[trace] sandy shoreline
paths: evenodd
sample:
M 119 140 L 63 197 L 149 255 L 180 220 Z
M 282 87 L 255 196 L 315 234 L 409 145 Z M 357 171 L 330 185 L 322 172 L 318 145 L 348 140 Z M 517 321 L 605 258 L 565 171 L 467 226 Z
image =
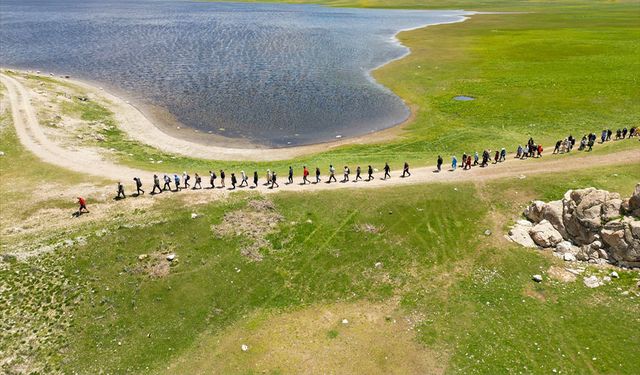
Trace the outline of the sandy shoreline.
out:
M 53 76 L 59 81 L 79 87 L 88 94 L 105 99 L 110 104 L 109 109 L 113 112 L 121 130 L 134 140 L 166 152 L 199 159 L 233 161 L 269 161 L 284 160 L 320 152 L 347 145 L 357 145 L 381 143 L 398 138 L 406 126 L 414 121 L 418 108 L 400 96 L 410 115 L 402 122 L 391 125 L 387 128 L 356 136 L 343 138 L 330 141 L 298 146 L 272 148 L 239 138 L 230 138 L 197 130 L 184 126 L 163 108 L 134 102 L 126 93 L 118 93 L 116 89 L 103 88 L 101 83 L 72 78 Z M 374 71 L 410 55 L 411 49 L 405 46 L 408 52 L 400 57 L 386 62 L 368 71 L 367 76 L 373 83 L 389 91 L 390 89 L 376 81 L 372 75 Z M 470 17 L 462 15 L 459 20 L 425 25 L 414 28 L 399 30 L 393 37 L 393 41 L 399 43 L 398 35 L 404 32 L 437 25 L 463 22 Z M 2 67 L 2 70 L 11 70 L 25 73 L 36 74 L 35 72 Z M 50 77 L 43 72 L 41 76 Z

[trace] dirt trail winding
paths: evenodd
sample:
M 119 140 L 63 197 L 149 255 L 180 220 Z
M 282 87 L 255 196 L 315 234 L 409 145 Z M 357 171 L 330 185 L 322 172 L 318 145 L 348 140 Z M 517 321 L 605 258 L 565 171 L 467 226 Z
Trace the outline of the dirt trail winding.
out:
M 540 159 L 517 160 L 509 159 L 505 162 L 485 168 L 475 167 L 468 171 L 458 170 L 454 172 L 444 171 L 440 173 L 434 173 L 435 167 L 413 168 L 411 178 L 399 178 L 400 171 L 392 172 L 392 178 L 384 181 L 379 178 L 383 173 L 376 173 L 377 178 L 370 182 L 321 184 L 306 186 L 298 184 L 301 178 L 297 172 L 295 184 L 285 185 L 285 170 L 280 173 L 280 188 L 276 191 L 315 191 L 331 189 L 357 187 L 370 187 L 437 182 L 483 180 L 525 176 L 535 174 L 583 169 L 608 165 L 635 163 L 640 163 L 640 147 L 635 149 L 603 155 L 588 155 L 571 157 L 550 155 Z M 30 93 L 20 82 L 4 74 L 0 74 L 0 80 L 7 89 L 7 93 L 17 134 L 22 144 L 41 159 L 46 162 L 74 171 L 114 180 L 131 181 L 134 176 L 142 177 L 146 188 L 150 188 L 153 173 L 117 164 L 101 156 L 97 151 L 85 148 L 71 149 L 62 147 L 46 137 L 38 121 L 31 99 Z M 204 175 L 204 186 L 208 185 L 208 176 Z M 337 179 L 341 180 L 341 170 L 337 171 Z M 258 190 L 271 191 L 260 185 Z M 157 170 L 160 176 L 168 172 Z M 223 189 L 215 189 L 219 193 L 227 192 Z

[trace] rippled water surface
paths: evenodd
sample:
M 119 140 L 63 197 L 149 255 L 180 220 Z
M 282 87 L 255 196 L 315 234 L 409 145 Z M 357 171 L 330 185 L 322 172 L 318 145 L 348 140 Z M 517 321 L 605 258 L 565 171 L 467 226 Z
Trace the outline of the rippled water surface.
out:
M 316 6 L 272 4 L 207 3 L 158 0 L 59 0 L 1 0 L 0 5 L 0 64 L 4 66 L 55 72 L 98 82 L 121 92 L 138 102 L 163 108 L 188 127 L 229 137 L 244 138 L 264 145 L 281 146 L 305 144 L 365 133 L 389 127 L 403 121 L 408 115 L 408 110 L 399 98 L 371 79 L 368 73 L 371 69 L 407 53 L 407 49 L 396 42 L 393 36 L 400 30 L 436 23 L 459 21 L 464 13 L 459 11 L 403 11 L 336 9 Z

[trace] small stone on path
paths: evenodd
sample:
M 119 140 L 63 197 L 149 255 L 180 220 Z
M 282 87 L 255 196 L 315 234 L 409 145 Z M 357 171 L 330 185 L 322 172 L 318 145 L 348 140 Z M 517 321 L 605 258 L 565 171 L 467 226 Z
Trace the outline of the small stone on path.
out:
M 535 275 L 533 275 L 532 279 L 536 282 L 540 283 L 543 280 L 541 275 L 537 274 Z

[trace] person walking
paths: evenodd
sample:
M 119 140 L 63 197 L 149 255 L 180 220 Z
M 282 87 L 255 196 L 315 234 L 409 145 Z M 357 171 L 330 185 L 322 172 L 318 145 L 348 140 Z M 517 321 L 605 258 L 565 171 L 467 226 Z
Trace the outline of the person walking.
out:
M 253 178 L 254 188 L 255 188 L 259 187 L 258 186 L 259 179 L 257 169 L 256 171 L 255 169 Z
M 241 178 L 242 180 L 239 186 L 239 187 L 248 186 L 248 177 L 243 169 L 242 171 L 241 169 Z
M 408 162 L 405 161 L 403 167 L 403 172 L 401 176 L 402 177 L 410 177 L 411 175 L 410 171 L 409 170 L 409 166 Z
M 499 161 L 500 152 L 497 149 L 494 156 L 494 164 L 497 164 Z
M 455 155 L 453 156 L 452 157 L 452 161 L 451 165 L 452 171 L 455 171 L 457 167 L 457 159 Z
M 159 178 L 155 173 L 154 175 L 154 183 L 153 188 L 151 194 L 156 194 L 155 190 L 158 189 L 158 193 L 162 193 L 163 190 L 160 187 L 160 182 Z M 140 180 L 139 178 L 138 181 Z
M 391 178 L 390 171 L 390 167 L 387 161 L 386 163 L 385 161 L 384 174 L 383 180 L 386 180 L 387 178 Z
M 225 179 L 226 175 L 224 170 L 222 168 L 220 171 L 221 186 L 223 189 L 226 185 L 225 184 Z
M 136 177 L 132 178 L 134 179 L 136 186 L 137 193 L 138 197 L 141 193 L 143 194 L 145 193 L 143 189 L 142 188 L 142 183 L 140 179 L 141 178 Z
M 441 172 L 443 161 L 443 157 L 442 159 L 441 155 L 438 155 L 437 162 L 437 171 L 440 172 Z
M 607 134 L 606 141 L 611 141 L 612 131 L 611 129 L 607 129 Z
M 361 173 L 361 167 L 358 165 L 356 169 L 356 176 L 354 180 L 354 182 L 357 182 L 358 180 L 362 180 Z
M 338 182 L 337 181 L 335 177 L 335 169 L 332 164 L 331 166 L 330 164 L 329 170 L 329 174 L 330 176 L 328 181 L 327 182 L 327 183 L 331 183 L 332 179 L 334 182 Z
M 506 154 L 507 156 L 506 149 L 504 148 L 502 148 L 500 152 L 500 157 L 499 161 L 502 162 L 506 160 Z
M 89 213 L 89 211 L 87 208 L 86 201 L 85 199 L 81 197 L 77 197 L 79 206 L 78 215 L 80 215 L 84 212 Z
M 277 182 L 277 175 L 275 171 L 272 174 L 272 180 L 271 187 L 269 188 L 273 189 L 274 187 L 278 187 L 279 189 L 279 184 Z
M 174 181 L 176 186 L 176 190 L 174 191 L 179 191 L 181 190 L 180 183 L 180 177 L 176 174 L 174 174 Z
M 162 190 L 164 191 L 169 190 L 169 191 L 171 190 L 170 181 L 171 183 L 171 178 L 167 175 L 165 173 L 164 178 L 164 185 Z
M 373 176 L 373 171 L 374 173 L 372 166 L 370 165 L 368 165 L 368 177 L 366 181 L 370 181 L 374 179 Z
M 307 167 L 305 166 L 303 166 L 303 184 L 309 183 L 310 185 L 311 183 L 309 179 L 308 180 L 309 172 L 309 171 Z
M 232 190 L 234 190 L 236 189 L 237 179 L 235 175 L 235 173 L 231 173 L 231 178 Z
M 625 139 L 628 131 L 626 127 L 624 127 L 622 131 L 622 139 Z
M 117 195 L 115 199 L 117 199 L 115 200 L 127 198 L 126 197 L 124 190 L 124 187 L 120 180 L 117 184 Z
M 292 167 L 290 166 L 289 165 L 288 180 L 288 184 L 293 184 L 293 176 L 294 172 Z
M 183 173 L 183 178 L 184 188 L 187 189 L 190 187 L 189 181 L 191 177 L 190 176 L 185 170 Z
M 592 151 L 593 145 L 594 147 L 594 142 L 595 142 L 593 138 L 590 138 L 587 144 L 588 146 L 588 150 L 586 151 Z
M 195 173 L 195 182 L 193 188 L 193 190 L 200 189 L 202 189 L 201 182 L 201 176 L 197 173 Z
M 542 157 L 543 149 L 542 145 L 540 144 L 538 144 L 537 147 L 537 156 L 538 158 Z
M 477 151 L 475 151 L 474 154 L 474 160 L 473 165 L 476 166 L 479 164 L 479 155 Z
M 210 176 L 210 188 L 213 189 L 215 188 L 215 179 L 217 178 L 216 173 L 210 170 L 209 172 Z
M 315 182 L 316 184 L 320 182 L 321 180 L 320 178 L 321 172 L 319 167 L 316 167 L 315 174 L 316 180 Z
M 345 165 L 343 172 L 343 180 L 340 182 L 344 183 L 349 181 L 350 170 L 347 165 L 346 167 Z
M 470 155 L 467 159 L 466 164 L 466 169 L 471 169 L 471 159 Z
M 562 140 L 558 140 L 556 143 L 553 151 L 552 154 L 556 154 L 560 153 L 560 148 L 562 144 Z
M 266 175 L 266 186 L 270 186 L 272 182 L 272 174 L 270 170 L 271 169 L 268 169 Z

